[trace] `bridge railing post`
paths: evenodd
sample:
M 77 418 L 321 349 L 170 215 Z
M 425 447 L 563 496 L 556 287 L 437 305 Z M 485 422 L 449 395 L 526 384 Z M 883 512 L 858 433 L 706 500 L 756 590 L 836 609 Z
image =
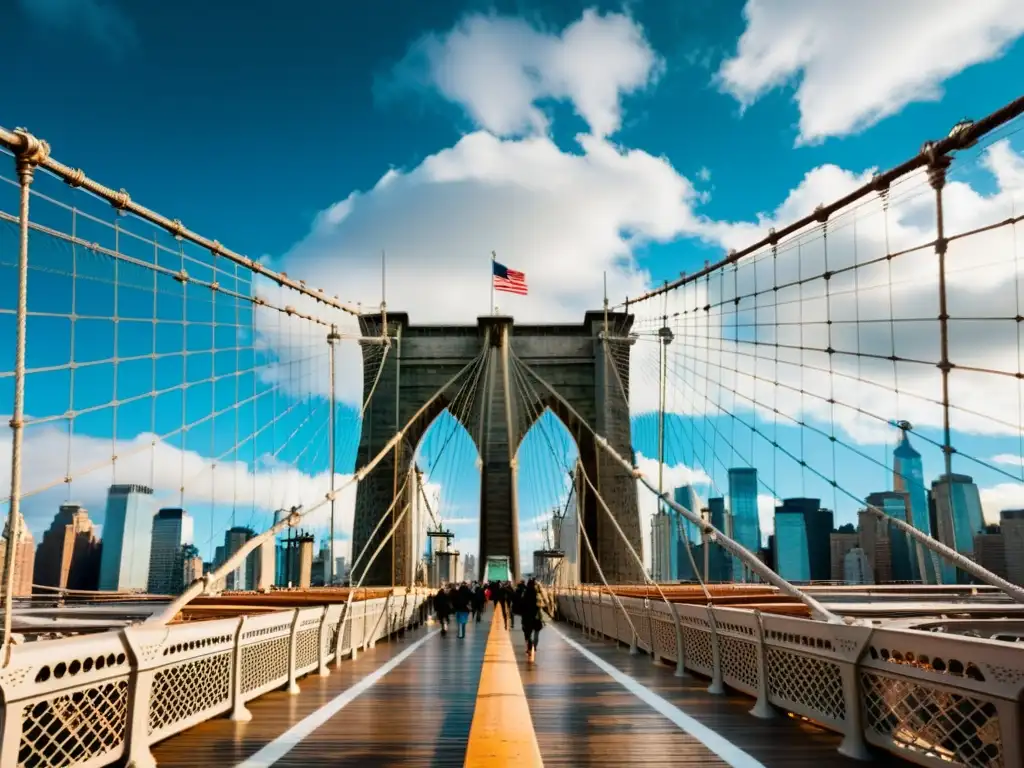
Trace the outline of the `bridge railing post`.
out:
M 298 630 L 300 619 L 301 609 L 294 609 L 290 628 L 289 641 L 287 688 L 288 693 L 292 695 L 297 695 L 300 691 L 296 681 L 296 668 L 297 646 Z
M 724 694 L 723 678 L 721 656 L 721 644 L 714 609 L 710 604 L 707 608 L 709 621 L 712 649 L 713 668 L 712 669 L 712 680 L 707 690 L 709 693 L 717 695 Z
M 330 672 L 328 665 L 332 657 L 336 658 L 340 653 L 340 642 L 341 642 L 339 621 L 344 605 L 338 603 L 334 603 L 327 606 L 320 624 L 319 643 L 319 658 L 318 673 L 320 677 L 328 676 Z
M 0 755 L 18 755 L 23 724 L 22 715 L 23 706 L 19 705 L 8 704 L 0 710 Z
M 676 664 L 675 677 L 685 677 L 685 658 L 686 660 L 685 646 L 680 614 L 677 603 L 672 602 L 671 605 L 676 641 Z
M 252 719 L 252 713 L 246 708 L 242 695 L 242 639 L 246 626 L 250 620 L 248 616 L 242 616 L 239 621 L 235 632 L 232 655 L 231 698 L 231 707 L 229 719 L 236 722 L 246 722 Z
M 766 651 L 764 639 L 764 629 L 761 611 L 755 609 L 754 614 L 756 621 L 755 635 L 757 656 L 756 660 L 758 681 L 757 698 L 754 706 L 749 713 L 761 719 L 772 719 L 775 715 L 775 711 L 769 700 Z
M 131 671 L 129 676 L 127 725 L 125 737 L 125 765 L 129 768 L 155 768 L 156 763 L 150 750 L 148 721 L 154 674 L 153 669 L 145 669 L 141 648 L 134 642 L 129 630 L 123 630 L 122 634 L 131 654 Z

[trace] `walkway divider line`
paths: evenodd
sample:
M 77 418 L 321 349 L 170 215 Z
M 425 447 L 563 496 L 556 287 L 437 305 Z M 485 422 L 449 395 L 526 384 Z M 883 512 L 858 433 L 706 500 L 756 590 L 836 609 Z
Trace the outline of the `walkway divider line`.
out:
M 283 757 L 317 729 L 359 696 L 368 690 L 415 652 L 440 631 L 434 630 L 414 643 L 355 684 L 293 726 L 243 762 L 237 764 L 236 768 L 268 768 Z
M 714 731 L 685 713 L 675 705 L 660 696 L 633 678 L 591 652 L 553 626 L 549 626 L 551 630 L 570 646 L 631 693 L 685 732 L 695 738 L 722 760 L 734 768 L 765 768 L 759 761 Z
M 464 765 L 467 768 L 495 768 L 502 766 L 521 768 L 543 768 L 543 762 L 511 639 L 498 614 L 494 610 L 486 647 Z

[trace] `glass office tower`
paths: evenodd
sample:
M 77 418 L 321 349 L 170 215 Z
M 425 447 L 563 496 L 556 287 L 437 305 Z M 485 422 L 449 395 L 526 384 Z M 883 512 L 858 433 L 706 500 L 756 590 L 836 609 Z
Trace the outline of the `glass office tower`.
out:
M 148 583 L 154 509 L 153 489 L 146 486 L 132 484 L 114 485 L 109 488 L 105 517 L 102 529 L 102 542 L 99 589 L 113 591 L 146 591 Z
M 729 506 L 732 519 L 732 538 L 756 556 L 761 548 L 761 535 L 757 504 L 758 488 L 756 468 L 742 467 L 728 470 Z M 744 571 L 742 562 L 734 558 L 733 567 L 733 579 L 738 582 L 743 581 Z

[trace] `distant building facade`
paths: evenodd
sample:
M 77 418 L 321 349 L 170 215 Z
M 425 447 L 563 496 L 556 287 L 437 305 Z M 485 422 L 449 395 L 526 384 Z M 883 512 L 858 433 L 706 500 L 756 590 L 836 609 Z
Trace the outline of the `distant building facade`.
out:
M 14 547 L 13 566 L 13 579 L 12 596 L 23 597 L 31 596 L 34 571 L 35 555 L 35 545 L 34 538 L 27 526 L 24 519 L 19 513 L 18 517 L 19 523 Z M 0 544 L 0 574 L 6 574 L 6 558 L 7 546 L 10 535 L 10 515 L 4 528 L 2 540 Z
M 154 503 L 152 487 L 134 484 L 113 485 L 109 488 L 103 528 L 103 542 L 100 561 L 99 589 L 107 591 L 145 591 L 148 585 Z
M 941 476 L 932 483 L 932 497 L 937 527 L 936 538 L 962 555 L 974 560 L 974 537 L 984 530 L 983 514 L 978 487 L 969 475 L 954 474 Z M 957 574 L 955 567 L 947 562 L 942 562 L 943 583 L 967 582 L 966 574 Z
M 845 560 L 848 552 L 860 546 L 860 537 L 858 533 L 846 533 L 832 532 L 830 538 L 831 580 L 839 582 L 847 581 L 845 569 Z
M 44 533 L 36 552 L 34 571 L 34 581 L 36 585 L 61 589 L 84 590 L 96 590 L 98 586 L 101 550 L 101 543 L 95 534 L 95 529 L 86 509 L 74 502 L 61 505 L 50 526 Z M 45 595 L 48 590 L 40 590 Z
M 916 556 L 917 548 L 906 533 L 889 525 L 887 532 L 889 543 L 890 569 L 890 580 L 897 582 L 914 582 L 920 580 L 920 564 Z M 869 494 L 866 499 L 867 504 L 883 511 L 888 517 L 908 523 L 912 522 L 912 513 L 909 507 L 909 494 L 899 491 L 885 491 Z
M 843 559 L 843 579 L 845 583 L 855 585 L 872 584 L 873 580 L 867 555 L 861 547 L 855 547 L 847 551 Z
M 761 548 L 761 535 L 757 503 L 758 491 L 757 469 L 752 467 L 742 467 L 728 469 L 729 506 L 731 521 L 731 537 L 750 552 L 757 554 Z M 744 580 L 745 570 L 741 561 L 735 559 L 733 563 L 733 579 L 738 582 Z
M 178 508 L 166 508 L 159 510 L 153 518 L 152 527 L 152 539 L 147 590 L 152 594 L 175 595 L 180 593 L 186 584 L 184 563 L 185 557 L 184 545 L 193 544 L 194 532 L 194 520 L 185 510 Z

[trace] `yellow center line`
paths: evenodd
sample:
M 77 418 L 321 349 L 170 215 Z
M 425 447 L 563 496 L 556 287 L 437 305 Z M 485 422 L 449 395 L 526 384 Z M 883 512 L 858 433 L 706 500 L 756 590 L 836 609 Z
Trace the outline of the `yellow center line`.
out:
M 508 630 L 504 628 L 496 610 L 492 616 L 464 766 L 468 768 L 511 766 L 518 768 L 544 768 L 529 708 Z

